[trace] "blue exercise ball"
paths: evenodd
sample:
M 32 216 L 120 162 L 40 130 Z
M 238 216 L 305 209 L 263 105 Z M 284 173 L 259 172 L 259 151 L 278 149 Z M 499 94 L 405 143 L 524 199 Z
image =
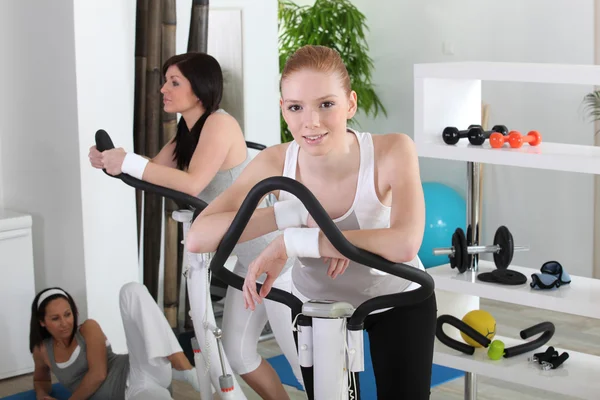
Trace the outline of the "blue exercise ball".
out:
M 424 193 L 426 216 L 424 236 L 418 255 L 425 268 L 429 268 L 445 264 L 449 262 L 448 255 L 443 255 L 437 256 L 433 255 L 433 248 L 450 247 L 452 242 L 452 235 L 459 226 L 466 232 L 466 203 L 464 199 L 457 191 L 450 187 L 438 182 L 423 182 L 422 186 Z

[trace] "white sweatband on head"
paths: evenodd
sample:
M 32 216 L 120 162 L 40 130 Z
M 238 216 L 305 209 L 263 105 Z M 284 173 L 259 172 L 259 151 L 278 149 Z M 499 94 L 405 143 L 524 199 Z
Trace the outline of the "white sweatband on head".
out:
M 320 228 L 289 228 L 284 231 L 284 240 L 286 251 L 288 258 L 300 257 L 315 258 L 319 258 L 321 257 L 319 249 L 319 238 Z
M 121 167 L 122 172 L 140 180 L 142 179 L 143 173 L 147 164 L 149 160 L 137 154 L 128 152 L 126 155 Z
M 65 298 L 69 298 L 68 297 L 65 292 L 59 289 L 51 289 L 44 292 L 43 293 L 39 298 L 37 304 L 37 306 L 38 310 L 40 306 L 43 302 L 45 300 L 49 297 L 53 295 L 61 295 L 65 297 Z
M 277 226 L 279 230 L 284 230 L 288 228 L 306 226 L 309 214 L 303 203 L 298 198 L 274 202 L 273 207 Z

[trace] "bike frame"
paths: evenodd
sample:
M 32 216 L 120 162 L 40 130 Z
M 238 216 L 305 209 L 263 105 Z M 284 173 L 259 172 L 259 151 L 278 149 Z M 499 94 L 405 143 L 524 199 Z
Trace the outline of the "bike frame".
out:
M 405 264 L 394 264 L 377 255 L 357 248 L 348 242 L 311 192 L 299 182 L 285 177 L 272 177 L 259 182 L 248 194 L 214 254 L 195 254 L 185 251 L 188 263 L 185 273 L 190 299 L 190 311 L 196 337 L 193 343 L 195 361 L 203 399 L 210 399 L 216 390 L 222 400 L 246 400 L 222 349 L 220 338 L 223 332 L 216 325 L 210 297 L 210 279 L 211 273 L 230 286 L 242 291 L 244 278 L 228 270 L 225 265 L 255 209 L 263 197 L 276 190 L 284 190 L 296 196 L 305 206 L 319 227 L 332 244 L 344 257 L 361 264 L 419 284 L 419 288 L 411 291 L 381 296 L 368 300 L 355 308 L 343 301 L 313 300 L 304 303 L 297 297 L 283 290 L 272 288 L 266 298 L 287 305 L 292 311 L 292 324 L 297 323 L 297 328 L 294 333 L 305 382 L 312 378 L 313 387 L 305 387 L 309 400 L 352 400 L 360 398 L 360 394 L 351 392 L 353 372 L 364 371 L 363 323 L 367 315 L 376 310 L 399 306 L 407 306 L 419 303 L 430 297 L 434 291 L 434 281 L 426 272 Z M 156 193 L 195 208 L 195 212 L 184 210 L 175 212 L 172 217 L 183 224 L 185 238 L 196 215 L 206 207 L 205 203 L 194 197 L 133 178 L 124 174 L 115 177 L 136 188 Z M 95 133 L 98 151 L 114 148 L 110 137 L 103 129 Z M 262 285 L 257 283 L 258 292 Z

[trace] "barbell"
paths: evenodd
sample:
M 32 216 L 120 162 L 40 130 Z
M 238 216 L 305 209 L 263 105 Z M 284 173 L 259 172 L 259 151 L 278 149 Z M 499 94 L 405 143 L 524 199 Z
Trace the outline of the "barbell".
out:
M 494 244 L 483 246 L 469 246 L 464 232 L 460 227 L 456 229 L 452 237 L 452 247 L 444 248 L 433 248 L 433 255 L 448 255 L 450 262 L 451 268 L 458 268 L 459 272 L 465 272 L 468 268 L 470 263 L 470 259 L 469 255 L 488 253 L 493 253 L 494 263 L 498 269 L 507 269 L 511 262 L 515 251 L 528 251 L 530 246 L 514 246 L 513 237 L 509 230 L 506 226 L 500 226 L 497 230 L 494 236 Z

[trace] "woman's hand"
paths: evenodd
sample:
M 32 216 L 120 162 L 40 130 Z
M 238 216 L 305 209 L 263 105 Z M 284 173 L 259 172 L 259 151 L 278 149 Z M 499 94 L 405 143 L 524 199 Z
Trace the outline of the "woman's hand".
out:
M 342 258 L 322 257 L 324 263 L 329 265 L 327 275 L 334 279 L 338 276 L 344 273 L 347 268 L 349 264 L 349 260 L 346 258 Z M 309 214 L 307 222 L 307 227 L 312 228 L 318 226 L 310 214 Z
M 323 258 L 324 263 L 329 265 L 327 275 L 334 279 L 338 276 L 344 273 L 347 268 L 349 264 L 349 260 L 345 258 Z
M 91 147 L 90 146 L 89 154 L 88 156 L 91 164 L 94 168 L 101 169 L 103 168 L 102 156 L 101 152 L 97 150 L 96 146 L 95 145 Z
M 123 148 L 116 148 L 114 149 L 107 150 L 101 153 L 102 159 L 102 164 L 107 173 L 113 176 L 118 175 L 122 172 L 121 168 L 126 155 L 126 153 Z
M 119 148 L 111 149 L 100 152 L 95 145 L 90 148 L 89 155 L 90 163 L 94 168 L 105 169 L 107 173 L 114 176 L 119 174 L 122 172 L 121 168 L 126 155 L 126 153 L 123 148 Z
M 255 309 L 255 303 L 262 304 L 262 298 L 267 296 L 276 280 L 281 272 L 288 258 L 285 247 L 283 235 L 280 235 L 272 241 L 250 265 L 244 282 L 243 289 L 245 308 Z M 256 281 L 264 272 L 267 276 L 262 286 L 259 295 L 256 290 Z

